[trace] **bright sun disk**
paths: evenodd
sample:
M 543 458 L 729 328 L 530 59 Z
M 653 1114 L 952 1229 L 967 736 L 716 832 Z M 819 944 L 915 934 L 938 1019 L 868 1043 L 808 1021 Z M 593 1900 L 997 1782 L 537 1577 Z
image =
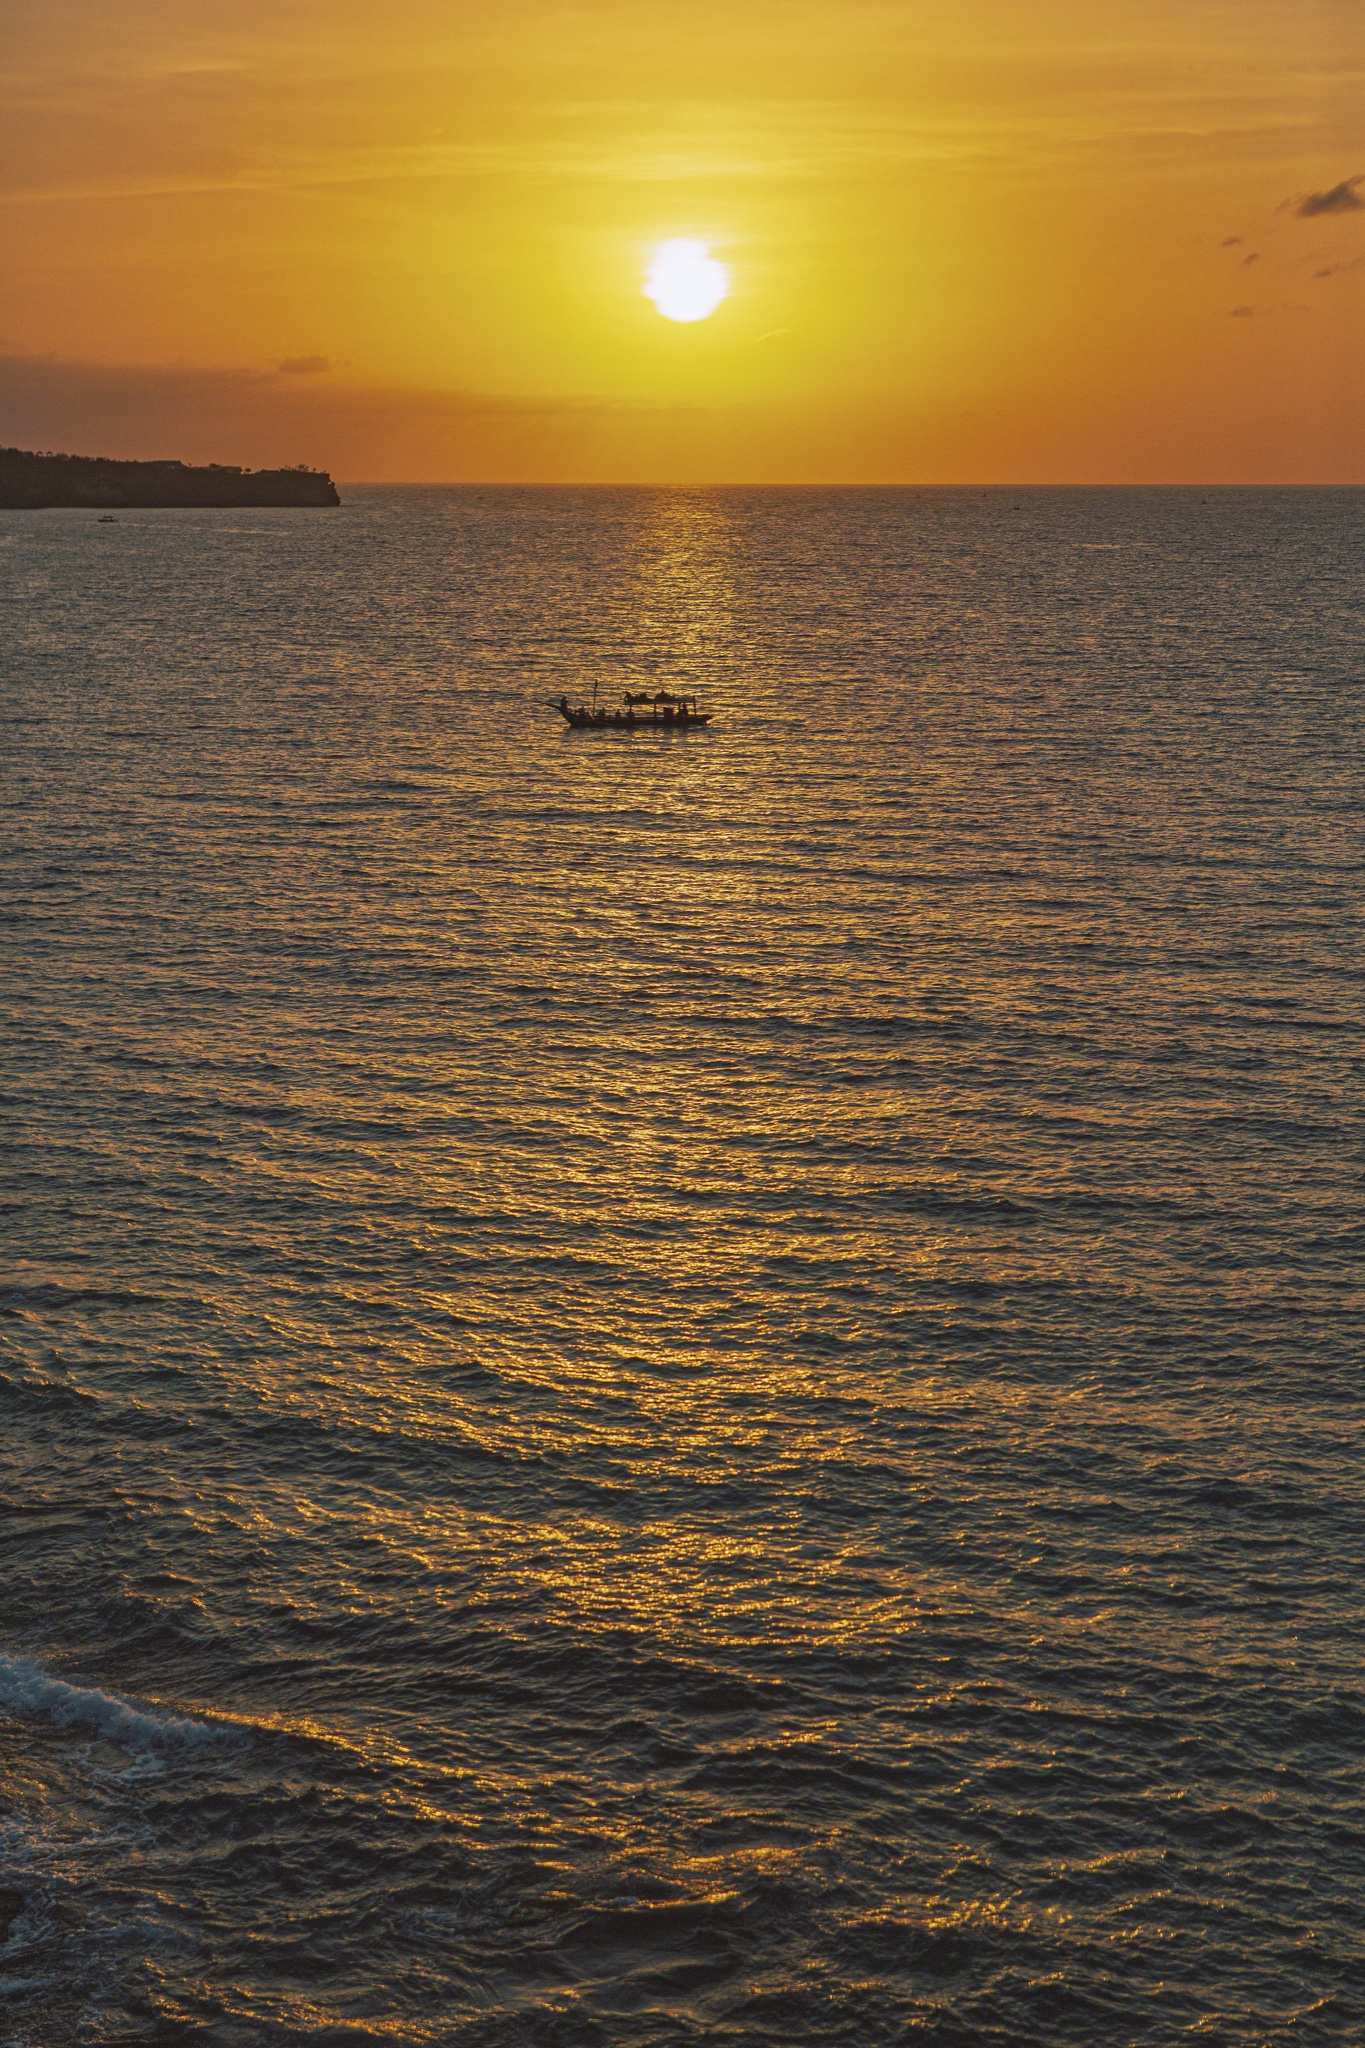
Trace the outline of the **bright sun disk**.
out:
M 729 276 L 724 266 L 710 255 L 705 242 L 682 238 L 666 241 L 657 248 L 645 276 L 644 295 L 651 299 L 662 316 L 679 323 L 706 319 L 729 293 Z

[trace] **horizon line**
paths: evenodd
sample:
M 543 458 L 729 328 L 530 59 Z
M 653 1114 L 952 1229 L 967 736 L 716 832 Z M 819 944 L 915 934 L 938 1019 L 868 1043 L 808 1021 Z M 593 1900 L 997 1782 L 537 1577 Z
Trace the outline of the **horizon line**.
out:
M 1356 491 L 1365 489 L 1365 476 L 1358 480 L 1283 481 L 1277 480 L 1056 481 L 1044 482 L 934 480 L 878 481 L 713 481 L 526 479 L 405 479 L 346 478 L 325 470 L 339 489 L 651 490 L 811 491 L 816 490 L 898 491 L 915 490 L 1007 491 L 1116 490 L 1199 490 L 1203 491 L 1302 490 Z

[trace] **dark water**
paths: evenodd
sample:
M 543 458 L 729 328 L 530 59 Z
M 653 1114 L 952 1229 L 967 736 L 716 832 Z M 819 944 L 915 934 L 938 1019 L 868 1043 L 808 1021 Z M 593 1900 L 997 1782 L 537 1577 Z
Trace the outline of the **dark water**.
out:
M 1343 2043 L 1365 2033 L 1361 1098 L 1362 492 L 354 493 L 339 514 L 4 514 L 4 1274 L 0 1304 L 0 2037 L 11 2043 L 611 2045 Z M 541 701 L 592 677 L 695 686 L 717 711 L 710 733 L 655 740 L 567 734 Z

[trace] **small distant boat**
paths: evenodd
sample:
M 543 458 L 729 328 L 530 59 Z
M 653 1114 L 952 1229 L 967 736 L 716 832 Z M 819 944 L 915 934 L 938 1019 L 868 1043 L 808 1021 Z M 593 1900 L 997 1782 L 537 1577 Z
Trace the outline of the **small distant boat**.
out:
M 571 706 L 566 695 L 557 700 L 546 700 L 550 707 L 557 710 L 572 730 L 608 730 L 635 733 L 673 733 L 709 726 L 713 713 L 699 711 L 696 696 L 661 691 L 656 693 L 625 694 L 618 705 L 611 708 L 603 707 Z
M 97 523 L 117 523 L 116 518 L 111 514 L 100 515 Z

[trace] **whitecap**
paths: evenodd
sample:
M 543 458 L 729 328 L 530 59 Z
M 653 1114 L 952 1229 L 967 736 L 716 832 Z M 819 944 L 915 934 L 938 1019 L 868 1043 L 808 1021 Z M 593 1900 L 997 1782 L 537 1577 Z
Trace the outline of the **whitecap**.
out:
M 60 1727 L 88 1728 L 125 1747 L 154 1752 L 169 1748 L 196 1748 L 220 1740 L 218 1731 L 201 1722 L 133 1706 L 130 1702 L 99 1689 L 81 1687 L 52 1676 L 30 1660 L 0 1654 L 0 1708 L 13 1713 L 42 1713 Z

